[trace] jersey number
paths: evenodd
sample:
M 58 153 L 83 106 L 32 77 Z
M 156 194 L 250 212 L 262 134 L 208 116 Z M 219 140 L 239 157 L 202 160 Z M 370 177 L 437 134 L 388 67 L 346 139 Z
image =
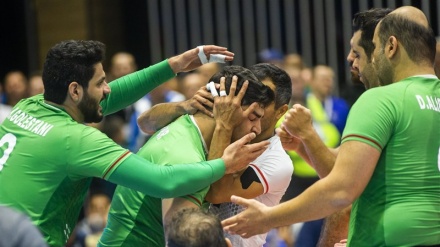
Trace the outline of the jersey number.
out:
M 10 154 L 13 150 L 16 144 L 16 137 L 12 134 L 9 133 L 5 135 L 0 139 L 0 147 L 2 147 L 6 142 L 8 145 L 7 149 L 3 152 L 3 156 L 0 159 L 0 171 L 2 170 L 4 165 L 9 157 Z

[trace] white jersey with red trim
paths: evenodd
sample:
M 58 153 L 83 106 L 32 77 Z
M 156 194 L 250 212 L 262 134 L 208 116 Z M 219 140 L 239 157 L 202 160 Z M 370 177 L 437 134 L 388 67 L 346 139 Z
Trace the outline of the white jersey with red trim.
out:
M 282 147 L 279 137 L 276 135 L 269 139 L 270 144 L 267 150 L 255 160 L 251 162 L 250 167 L 253 168 L 263 186 L 264 190 L 264 193 L 254 199 L 268 206 L 274 206 L 279 204 L 281 199 L 290 183 L 293 171 L 293 165 L 291 160 Z M 241 206 L 230 202 L 229 202 L 218 205 L 211 205 L 209 210 L 218 215 L 221 220 L 228 218 L 237 214 L 244 210 Z M 254 236 L 247 239 L 242 238 L 238 235 L 230 235 L 226 233 L 225 234 L 231 241 L 233 246 L 246 246 L 253 247 L 262 246 L 266 241 L 267 233 Z

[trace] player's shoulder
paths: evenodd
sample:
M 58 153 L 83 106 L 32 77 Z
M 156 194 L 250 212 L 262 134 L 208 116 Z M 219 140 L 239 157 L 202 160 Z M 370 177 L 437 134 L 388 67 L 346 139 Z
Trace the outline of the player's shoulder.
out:
M 277 170 L 283 170 L 288 171 L 294 168 L 293 167 L 292 160 L 283 148 L 280 139 L 277 135 L 275 135 L 269 139 L 270 143 L 269 147 L 252 163 L 261 168 L 268 168 L 272 167 Z

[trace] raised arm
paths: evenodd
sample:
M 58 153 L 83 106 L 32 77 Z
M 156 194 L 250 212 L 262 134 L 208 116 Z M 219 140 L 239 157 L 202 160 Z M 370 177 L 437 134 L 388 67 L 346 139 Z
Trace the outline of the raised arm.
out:
M 111 93 L 101 103 L 102 108 L 105 115 L 111 114 L 132 104 L 159 85 L 167 81 L 173 77 L 178 73 L 193 70 L 201 65 L 212 57 L 221 57 L 221 59 L 213 59 L 213 61 L 218 62 L 232 61 L 234 54 L 223 47 L 211 45 L 206 45 L 189 50 L 179 55 L 170 58 L 159 63 L 120 78 L 109 83 L 111 89 Z M 201 48 L 203 52 L 199 52 Z
M 207 91 L 205 86 L 202 86 L 191 99 L 182 102 L 164 103 L 154 105 L 151 109 L 142 113 L 137 120 L 138 125 L 140 129 L 144 132 L 148 134 L 152 134 L 163 127 L 170 123 L 182 115 L 187 114 L 194 114 L 198 111 L 202 112 L 209 116 L 213 116 L 211 110 L 213 107 L 213 96 Z
M 283 122 L 277 132 L 282 140 L 283 146 L 286 149 L 295 151 L 317 171 L 318 175 L 322 178 L 328 175 L 332 169 L 335 163 L 339 148 L 333 149 L 326 146 L 319 136 L 315 129 L 313 128 L 310 110 L 296 103 L 286 114 Z

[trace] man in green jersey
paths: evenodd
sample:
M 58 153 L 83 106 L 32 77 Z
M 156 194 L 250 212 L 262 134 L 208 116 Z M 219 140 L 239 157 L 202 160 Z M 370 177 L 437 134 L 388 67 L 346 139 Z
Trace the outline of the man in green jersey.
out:
M 432 30 L 424 24 L 426 17 L 418 19 L 408 13 L 418 12 L 410 9 L 407 13 L 400 8 L 385 17 L 376 27 L 373 40 L 374 48 L 372 64 L 382 85 L 388 85 L 371 89 L 361 96 L 351 110 L 335 165 L 329 174 L 296 198 L 273 208 L 269 208 L 250 200 L 234 197 L 232 200 L 249 208 L 241 214 L 222 222 L 226 230 L 245 236 L 250 236 L 280 225 L 323 217 L 349 205 L 353 202 L 348 243 L 349 246 L 436 246 L 440 244 L 440 206 L 440 170 L 439 166 L 440 138 L 440 81 L 435 75 L 433 66 L 436 42 Z M 289 132 L 289 118 L 285 118 L 284 127 Z
M 186 114 L 176 120 L 155 133 L 137 154 L 152 162 L 164 165 L 169 164 L 197 162 L 211 159 L 222 155 L 214 149 L 214 142 L 219 147 L 215 149 L 220 150 L 228 145 L 230 141 L 234 141 L 251 132 L 257 134 L 261 132 L 260 120 L 264 114 L 264 108 L 273 102 L 274 95 L 271 89 L 260 82 L 251 71 L 240 66 L 226 66 L 222 71 L 214 75 L 210 81 L 220 84 L 220 92 L 225 91 L 229 96 L 216 97 L 216 101 L 236 101 L 229 107 L 225 103 L 221 109 L 219 105 L 214 107 L 214 119 L 200 112 L 190 115 Z M 162 220 L 162 200 L 122 186 L 118 186 L 113 198 L 106 228 L 99 242 L 99 246 L 165 246 L 165 241 Z M 176 198 L 172 202 L 170 212 L 176 211 L 181 208 L 201 207 L 209 187 L 207 187 L 195 193 Z M 235 107 L 241 109 L 237 111 L 229 109 Z M 248 84 L 244 84 L 246 80 Z
M 120 110 L 144 95 L 161 83 L 165 82 L 179 72 L 193 69 L 201 65 L 200 54 L 211 56 L 222 53 L 227 61 L 233 60 L 233 54 L 225 48 L 216 46 L 207 46 L 196 48 L 147 68 L 121 78 L 109 84 L 106 82 L 102 64 L 105 46 L 97 41 L 75 41 L 71 40 L 62 42 L 49 49 L 44 66 L 43 77 L 45 90 L 44 95 L 39 95 L 20 101 L 0 127 L 0 140 L 2 155 L 0 159 L 0 203 L 26 213 L 39 228 L 49 245 L 54 246 L 63 246 L 74 228 L 92 177 L 100 177 L 114 183 L 129 187 L 155 197 L 174 197 L 187 194 L 204 188 L 224 175 L 241 169 L 262 152 L 266 143 L 255 145 L 243 145 L 251 140 L 253 135 L 248 135 L 226 149 L 221 159 L 193 164 L 170 166 L 157 166 L 117 145 L 106 136 L 94 128 L 83 123 L 100 121 L 104 115 Z

